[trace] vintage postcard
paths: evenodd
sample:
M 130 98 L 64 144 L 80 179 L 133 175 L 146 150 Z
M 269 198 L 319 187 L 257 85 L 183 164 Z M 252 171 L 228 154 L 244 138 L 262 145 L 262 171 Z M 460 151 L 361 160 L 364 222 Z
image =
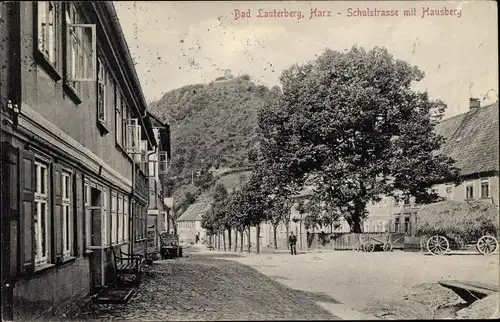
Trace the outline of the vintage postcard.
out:
M 474 319 L 499 318 L 499 166 L 498 9 L 495 1 L 0 1 L 1 284 L 2 321 L 44 320 L 147 321 L 204 320 L 315 320 Z

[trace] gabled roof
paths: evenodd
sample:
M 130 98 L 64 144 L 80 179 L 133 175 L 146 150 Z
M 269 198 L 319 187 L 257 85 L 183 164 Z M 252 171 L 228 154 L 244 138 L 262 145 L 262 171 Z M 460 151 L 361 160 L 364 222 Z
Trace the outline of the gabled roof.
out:
M 182 221 L 201 221 L 203 214 L 204 214 L 209 210 L 211 206 L 210 203 L 195 203 L 188 207 L 188 208 L 177 220 L 177 222 Z
M 436 127 L 436 132 L 444 137 L 446 140 L 441 149 L 443 154 L 452 158 L 456 161 L 455 166 L 461 169 L 461 175 L 465 176 L 482 172 L 499 170 L 499 125 L 498 102 L 491 105 L 478 108 L 442 121 Z

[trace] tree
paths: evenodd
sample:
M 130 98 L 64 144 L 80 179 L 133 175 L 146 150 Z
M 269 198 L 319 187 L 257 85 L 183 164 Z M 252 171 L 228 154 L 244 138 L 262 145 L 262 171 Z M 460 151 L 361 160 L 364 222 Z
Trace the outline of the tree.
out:
M 372 201 L 379 201 L 382 195 L 394 193 L 397 189 L 418 196 L 420 200 L 429 200 L 429 188 L 435 181 L 454 181 L 458 172 L 452 166 L 452 160 L 439 154 L 440 139 L 434 132 L 434 126 L 442 117 L 445 106 L 441 101 L 431 101 L 427 94 L 414 91 L 411 86 L 425 76 L 418 68 L 403 61 L 394 59 L 385 48 L 376 47 L 368 52 L 355 46 L 351 50 L 341 53 L 328 49 L 315 60 L 301 66 L 295 65 L 283 72 L 280 78 L 284 94 L 276 94 L 265 113 L 263 143 L 268 158 L 276 161 L 279 169 L 288 173 L 293 182 L 298 182 L 302 178 L 313 176 L 314 192 L 323 203 L 325 208 L 342 215 L 349 224 L 352 231 L 358 233 L 362 231 L 362 221 L 366 214 L 366 205 Z
M 260 225 L 266 218 L 266 213 L 268 197 L 267 189 L 265 188 L 264 181 L 265 172 L 262 171 L 261 168 L 257 168 L 252 174 L 248 182 L 244 186 L 242 190 L 242 197 L 243 197 L 246 216 L 249 227 L 254 226 L 256 227 L 256 250 L 258 254 L 260 251 Z

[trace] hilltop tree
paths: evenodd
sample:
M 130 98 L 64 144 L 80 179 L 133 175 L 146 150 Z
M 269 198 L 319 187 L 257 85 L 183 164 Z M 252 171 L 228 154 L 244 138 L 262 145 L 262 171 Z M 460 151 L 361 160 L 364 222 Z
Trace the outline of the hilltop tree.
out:
M 265 111 L 263 147 L 269 159 L 275 162 L 280 174 L 288 173 L 288 182 L 297 182 L 306 177 L 314 174 L 315 193 L 328 209 L 342 214 L 354 233 L 362 232 L 362 220 L 366 215 L 366 205 L 371 201 L 378 201 L 381 195 L 394 193 L 396 189 L 418 196 L 420 200 L 432 199 L 428 192 L 432 183 L 439 180 L 456 181 L 457 170 L 452 167 L 452 160 L 437 153 L 441 141 L 434 131 L 434 126 L 442 117 L 445 106 L 442 102 L 429 100 L 427 93 L 414 92 L 411 86 L 425 76 L 419 69 L 403 61 L 394 59 L 385 48 L 376 47 L 368 52 L 355 46 L 351 50 L 341 53 L 328 49 L 315 60 L 301 66 L 295 65 L 283 72 L 280 79 L 284 93 L 273 96 L 273 101 Z

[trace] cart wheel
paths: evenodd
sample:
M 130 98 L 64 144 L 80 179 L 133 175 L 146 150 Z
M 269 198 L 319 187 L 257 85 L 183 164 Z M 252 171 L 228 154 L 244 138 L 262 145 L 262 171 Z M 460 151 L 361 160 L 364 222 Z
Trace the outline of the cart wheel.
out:
M 393 247 L 392 243 L 390 242 L 386 242 L 388 243 L 384 243 L 383 246 L 383 251 L 388 252 L 392 251 Z
M 373 252 L 375 248 L 375 244 L 371 242 L 368 242 L 364 244 L 363 248 L 365 252 Z
M 478 241 L 476 247 L 479 252 L 484 255 L 486 255 L 495 252 L 498 247 L 498 241 L 492 236 L 491 236 L 485 235 L 487 236 L 482 236 Z
M 435 255 L 443 255 L 447 252 L 449 251 L 449 243 L 447 239 L 446 238 L 442 236 L 437 235 L 432 237 L 427 241 L 427 250 L 431 253 Z

